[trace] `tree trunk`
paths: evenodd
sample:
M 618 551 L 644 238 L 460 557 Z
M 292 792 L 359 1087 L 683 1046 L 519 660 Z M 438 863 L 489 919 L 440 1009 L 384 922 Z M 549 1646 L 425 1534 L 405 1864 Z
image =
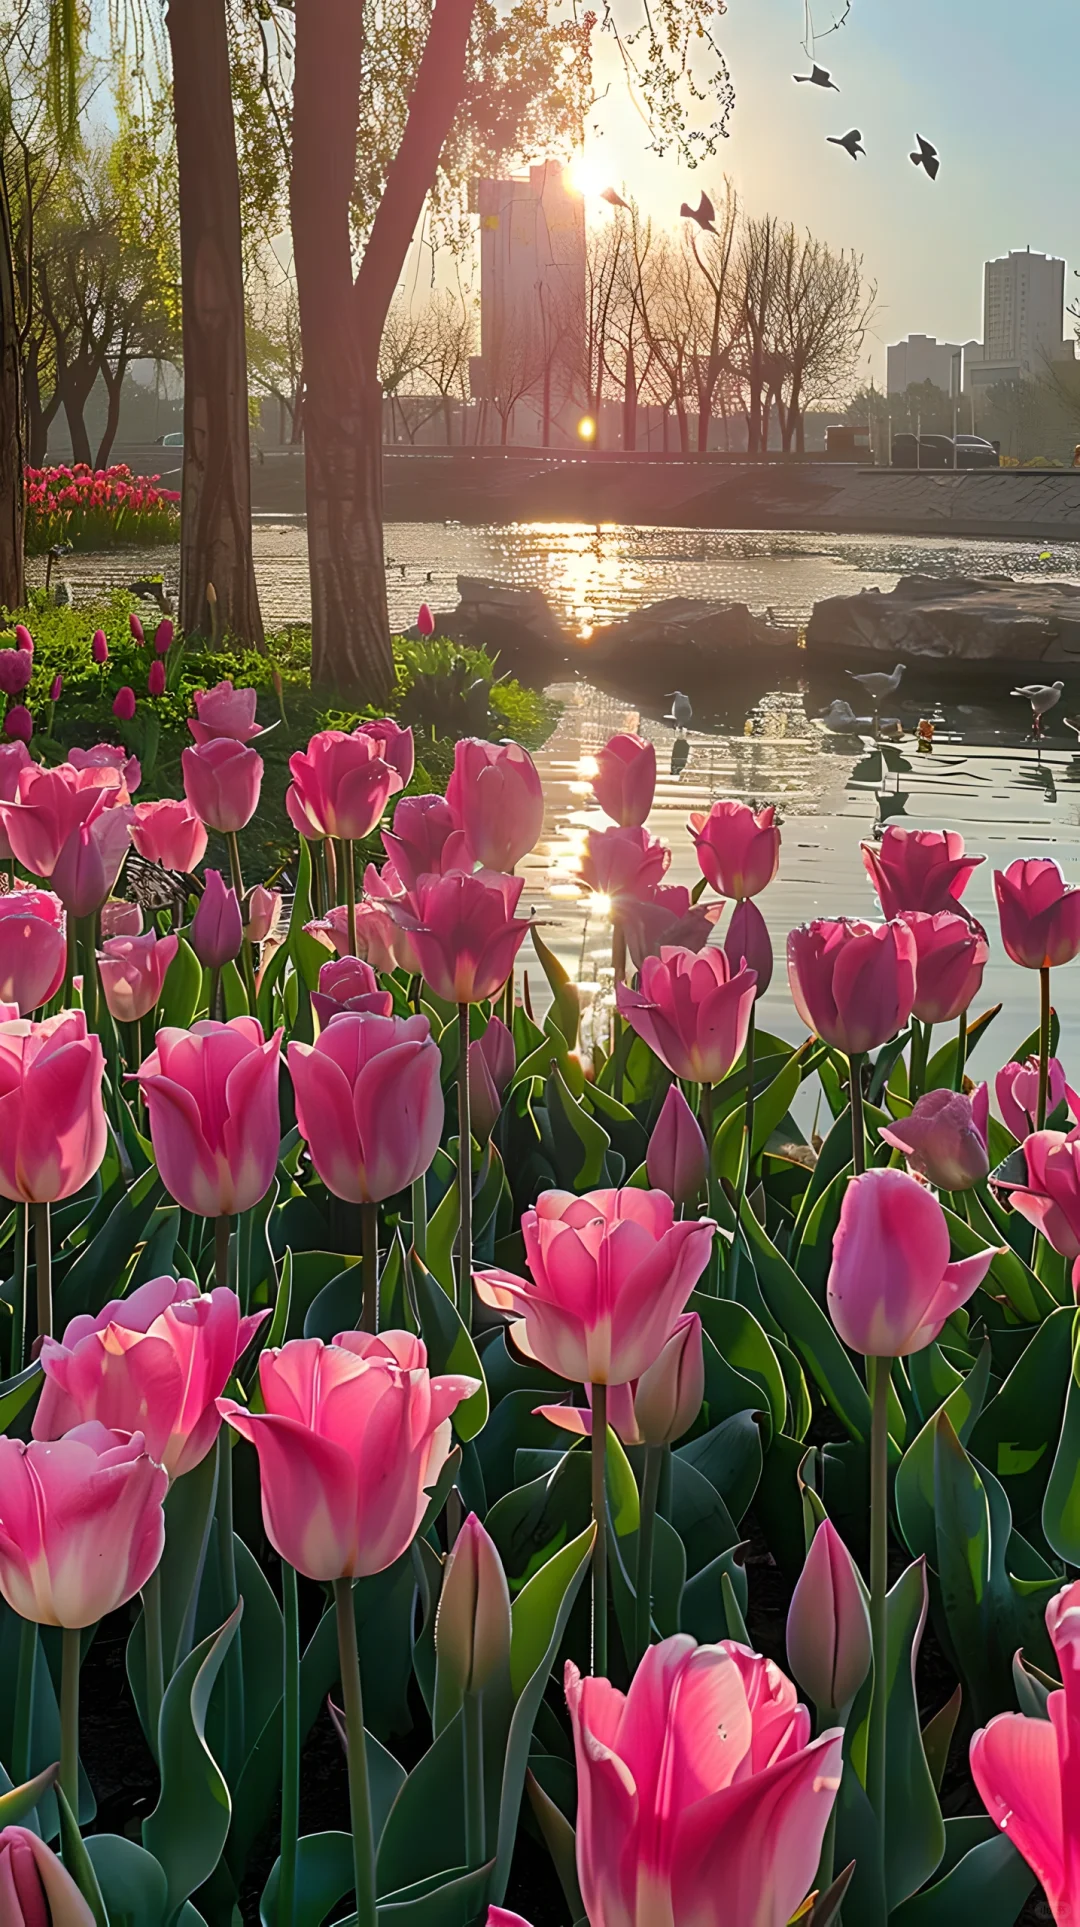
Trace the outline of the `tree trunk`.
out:
M 88 433 L 84 417 L 84 409 L 94 383 L 94 373 L 77 363 L 65 369 L 60 387 L 61 398 L 71 443 L 71 459 L 73 464 L 84 464 L 89 468 L 92 459 Z
M 208 627 L 208 584 L 214 586 L 221 629 L 261 649 L 264 639 L 252 557 L 250 451 L 239 184 L 224 0 L 169 0 L 167 21 L 172 57 L 177 148 L 181 253 L 184 386 L 180 624 L 189 633 L 205 633 Z
M 108 403 L 106 419 L 96 458 L 96 467 L 101 469 L 107 466 L 118 429 L 123 385 L 127 370 L 128 357 L 126 350 L 118 356 L 115 370 L 109 368 L 107 363 L 103 365 L 102 374 L 108 391 Z
M 0 606 L 12 611 L 21 607 L 25 600 L 23 557 L 24 486 L 23 408 L 22 403 L 21 357 L 16 310 L 16 275 L 6 174 L 0 164 Z
M 632 343 L 629 343 L 626 351 L 624 371 L 623 424 L 623 446 L 625 452 L 635 452 L 637 444 L 638 389 L 635 362 Z

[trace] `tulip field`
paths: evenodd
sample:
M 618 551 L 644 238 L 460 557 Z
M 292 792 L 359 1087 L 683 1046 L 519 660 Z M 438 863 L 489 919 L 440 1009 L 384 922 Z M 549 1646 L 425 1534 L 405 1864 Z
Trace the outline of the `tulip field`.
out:
M 866 920 L 821 919 L 789 933 L 787 1040 L 756 1019 L 775 961 L 760 901 L 785 860 L 776 811 L 721 797 L 688 822 L 702 877 L 692 892 L 664 882 L 671 854 L 647 829 L 657 770 L 652 744 L 618 734 L 599 752 L 579 882 L 611 932 L 610 970 L 590 1007 L 523 907 L 519 866 L 542 839 L 545 800 L 531 756 L 516 743 L 460 739 L 445 796 L 415 793 L 413 733 L 388 717 L 318 733 L 290 759 L 285 807 L 297 844 L 286 876 L 242 876 L 240 837 L 266 802 L 257 693 L 224 683 L 196 695 L 178 796 L 143 802 L 125 749 L 89 743 L 48 767 L 16 733 L 0 752 L 0 1647 L 0 1927 L 522 1927 L 988 1927 L 1080 1917 L 1080 1097 L 1057 1053 L 1057 1015 L 1080 944 L 1080 894 L 1043 855 L 996 875 L 997 925 L 984 930 L 963 907 L 980 856 L 954 832 L 889 828 L 865 846 Z M 993 946 L 1028 974 L 1030 1035 L 1002 1038 L 980 986 Z M 143 1789 L 125 1805 L 101 1786 L 102 1655 L 113 1651 L 111 1728 Z

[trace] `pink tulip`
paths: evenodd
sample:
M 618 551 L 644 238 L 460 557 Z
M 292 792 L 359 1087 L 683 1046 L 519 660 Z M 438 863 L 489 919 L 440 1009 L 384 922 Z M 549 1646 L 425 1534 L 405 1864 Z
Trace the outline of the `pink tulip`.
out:
M 361 723 L 353 731 L 354 737 L 368 737 L 376 744 L 380 758 L 398 772 L 404 787 L 411 781 L 415 766 L 415 746 L 411 727 L 403 727 L 390 718 L 386 717 Z
M 681 1633 L 648 1648 L 625 1695 L 603 1678 L 583 1678 L 572 1661 L 565 1668 L 565 1689 L 574 1736 L 578 1786 L 576 1854 L 585 1912 L 592 1927 L 655 1927 L 661 1922 L 702 1927 L 785 1927 L 811 1888 L 842 1768 L 843 1731 L 835 1727 L 812 1741 L 809 1713 L 777 1666 L 731 1641 L 697 1648 L 691 1636 Z
M 100 1038 L 88 1032 L 82 1011 L 67 1011 L 40 1022 L 8 1018 L 0 1022 L 0 1196 L 27 1203 L 60 1201 L 81 1190 L 99 1168 L 106 1148 L 107 1134 L 102 1098 L 104 1060 Z
M 145 632 L 140 618 L 132 612 L 129 616 L 129 631 L 134 642 L 141 647 L 145 644 Z
M 994 881 L 1003 943 L 1009 958 L 1027 968 L 1058 966 L 1070 962 L 1080 951 L 1080 889 L 1065 883 L 1059 864 L 1047 858 L 1014 861 L 1004 872 L 995 872 Z
M 947 1318 L 970 1298 L 987 1273 L 995 1252 L 990 1248 L 950 1264 L 950 1238 L 941 1205 L 922 1184 L 896 1169 L 873 1169 L 851 1180 L 846 1188 L 835 1238 L 827 1290 L 829 1309 L 837 1331 L 847 1346 L 867 1356 L 893 1358 L 921 1350 L 936 1339 Z
M 128 793 L 115 769 L 98 767 L 78 769 L 69 764 L 50 769 L 30 761 L 19 771 L 15 800 L 0 800 L 0 819 L 18 862 L 38 876 L 50 878 L 68 838 L 93 812 L 107 807 L 126 808 Z
M 379 871 L 374 864 L 367 864 L 364 874 L 363 933 L 359 929 L 360 909 L 358 905 L 358 946 L 376 969 L 400 969 L 412 976 L 422 975 L 420 959 L 409 931 L 397 924 L 396 909 L 412 910 L 416 907 L 407 902 L 403 885 L 392 862 L 387 860 Z M 345 937 L 336 939 L 339 952 L 347 950 L 347 916 L 344 911 L 333 910 L 327 914 L 332 927 L 338 918 L 344 918 Z M 389 956 L 388 964 L 378 961 L 383 952 Z
M 446 789 L 446 800 L 474 861 L 487 869 L 509 873 L 535 847 L 543 828 L 544 800 L 541 782 L 530 754 L 514 741 L 495 743 L 467 737 L 456 742 L 453 770 Z
M 970 1746 L 970 1765 L 975 1784 L 991 1818 L 1027 1862 L 1043 1888 L 1054 1919 L 1062 1927 L 1076 1921 L 1080 1907 L 1080 1825 L 1075 1794 L 1076 1761 L 1080 1750 L 1080 1582 L 1074 1580 L 1055 1594 L 1046 1607 L 1046 1621 L 1064 1686 L 1050 1694 L 1044 1720 L 1013 1712 L 1000 1714 L 973 1735 Z
M 977 866 L 986 860 L 983 856 L 966 856 L 963 837 L 958 832 L 910 830 L 891 824 L 885 829 L 879 849 L 866 842 L 861 845 L 865 867 L 877 893 L 884 917 L 890 919 L 910 910 L 932 914 L 954 910 Z
M 355 1203 L 379 1202 L 404 1189 L 428 1169 L 438 1147 L 444 1119 L 440 1052 L 425 1016 L 399 1018 L 354 1011 L 333 1016 L 312 1047 L 295 1041 L 288 1046 L 288 1062 L 295 1093 L 297 1120 L 319 1176 L 334 1195 Z
M 995 1079 L 995 1093 L 1001 1116 L 1007 1128 L 1020 1141 L 1035 1131 L 1038 1101 L 1039 1059 L 1031 1055 L 1026 1061 L 1010 1061 L 999 1070 Z M 1080 1096 L 1067 1085 L 1065 1069 L 1058 1058 L 1050 1058 L 1048 1066 L 1048 1087 L 1047 1116 L 1051 1115 L 1066 1100 L 1073 1119 L 1080 1121 Z
M 662 882 L 671 860 L 670 849 L 641 826 L 588 831 L 579 867 L 581 880 L 591 892 L 610 898 L 615 916 L 625 915 L 627 901 L 647 899 Z
M 0 648 L 0 691 L 10 697 L 21 693 L 29 684 L 33 671 L 32 656 L 23 649 L 15 648 Z
M 424 1344 L 404 1331 L 387 1331 L 377 1336 L 349 1330 L 328 1346 L 317 1339 L 295 1339 L 279 1350 L 263 1350 L 258 1362 L 263 1413 L 220 1399 L 221 1415 L 259 1451 L 264 1528 L 276 1551 L 299 1571 L 319 1583 L 383 1571 L 407 1550 L 427 1510 L 429 1494 L 452 1447 L 451 1413 L 479 1387 L 475 1379 L 459 1375 L 429 1376 Z
M 235 890 L 226 883 L 220 871 L 209 867 L 205 872 L 204 887 L 190 927 L 191 944 L 197 958 L 209 970 L 220 969 L 240 955 L 244 940 L 243 915 Z
M 500 1116 L 504 1096 L 513 1076 L 516 1060 L 512 1034 L 501 1020 L 493 1016 L 489 1021 L 482 1036 L 469 1044 L 468 1077 L 472 1134 L 481 1142 L 486 1143 Z
M 723 908 L 722 902 L 692 904 L 690 890 L 684 886 L 659 884 L 653 886 L 641 897 L 620 897 L 616 906 L 632 963 L 639 969 L 647 956 L 659 956 L 662 948 L 671 947 L 699 952 L 707 946 Z
M 440 1687 L 450 1686 L 456 1696 L 479 1692 L 509 1666 L 511 1638 L 511 1605 L 506 1577 L 495 1545 L 474 1512 L 469 1514 L 463 1523 L 445 1564 L 434 1632 L 435 1651 Z
M 471 868 L 463 833 L 456 827 L 454 816 L 445 798 L 437 795 L 418 795 L 401 798 L 395 807 L 392 830 L 382 832 L 382 840 L 395 872 L 407 890 L 413 890 L 423 875 L 441 875 L 451 870 L 466 870 Z
M 543 1191 L 521 1220 L 531 1280 L 497 1270 L 473 1274 L 477 1293 L 489 1306 L 521 1315 L 511 1332 L 515 1342 L 527 1355 L 576 1383 L 625 1384 L 640 1377 L 658 1357 L 708 1260 L 715 1226 L 709 1219 L 675 1221 L 672 1200 L 660 1192 L 627 1187 L 578 1196 L 555 1190 Z
M 764 890 L 776 875 L 780 856 L 780 831 L 775 821 L 775 807 L 769 806 L 756 813 L 749 805 L 732 799 L 715 802 L 708 813 L 692 812 L 688 826 L 703 875 L 718 894 L 739 899 L 752 897 Z
M 152 698 L 158 698 L 164 694 L 166 686 L 165 667 L 163 661 L 159 658 L 155 658 L 150 665 L 147 678 L 147 693 Z
M 0 802 L 12 802 L 16 798 L 20 771 L 31 764 L 31 756 L 23 740 L 0 741 Z M 14 854 L 7 839 L 6 831 L 0 823 L 0 859 L 11 860 Z
M 422 602 L 419 608 L 416 625 L 417 631 L 421 637 L 426 638 L 434 634 L 435 625 L 434 618 L 430 607 L 426 602 Z
M 135 937 L 118 936 L 106 940 L 98 954 L 99 973 L 107 1007 L 116 1021 L 132 1023 L 149 1014 L 160 1000 L 167 971 L 177 952 L 179 939 L 175 933 L 160 938 L 152 931 Z
M 100 933 L 103 940 L 115 937 L 141 936 L 143 929 L 143 914 L 139 903 L 125 899 L 109 898 L 100 909 Z
M 109 652 L 107 640 L 104 632 L 99 628 L 94 633 L 91 643 L 91 652 L 92 660 L 99 666 L 103 666 L 108 662 Z
M 31 740 L 33 733 L 33 720 L 30 712 L 25 705 L 14 705 L 7 711 L 4 721 L 4 730 L 9 739 L 25 744 Z
M 53 999 L 63 983 L 66 965 L 65 915 L 59 899 L 49 892 L 18 888 L 0 896 L 0 1003 L 15 1006 L 22 1018 Z
M 700 1126 L 677 1083 L 672 1083 L 649 1140 L 646 1156 L 646 1168 L 650 1185 L 667 1193 L 678 1206 L 693 1207 L 705 1185 L 708 1172 L 708 1152 Z
M 312 993 L 312 1004 L 323 1028 L 341 1011 L 366 1012 L 389 1018 L 393 1012 L 393 995 L 380 988 L 374 969 L 364 960 L 347 956 L 322 965 L 320 970 L 318 991 Z
M 1073 1287 L 1080 1295 L 1080 1138 L 1076 1135 L 1044 1130 L 1028 1136 L 1022 1146 L 1027 1168 L 1026 1186 L 1008 1189 L 1008 1200 L 1011 1207 L 1037 1228 L 1058 1253 L 1073 1262 Z
M 205 856 L 208 840 L 207 829 L 187 802 L 177 799 L 168 798 L 135 805 L 131 833 L 135 848 L 145 860 L 155 862 L 170 870 L 182 873 L 191 873 Z
M 959 914 L 948 912 L 905 912 L 901 918 L 914 935 L 916 946 L 916 988 L 912 1013 L 924 1023 L 953 1023 L 968 1009 L 981 987 L 983 974 L 989 955 L 989 945 L 981 928 Z
M 117 719 L 124 722 L 132 721 L 136 713 L 137 703 L 135 693 L 132 687 L 125 685 L 120 688 L 114 698 L 112 706 L 112 712 Z
M 226 834 L 238 832 L 248 824 L 258 806 L 264 769 L 263 759 L 256 751 L 230 738 L 221 737 L 184 750 L 181 757 L 185 795 L 189 806 L 207 827 Z
M 962 1191 L 982 1182 L 990 1171 L 987 1144 L 989 1096 L 986 1084 L 981 1084 L 972 1096 L 943 1089 L 933 1089 L 920 1098 L 908 1116 L 878 1132 L 884 1141 L 905 1153 L 910 1170 L 941 1190 Z
M 31 633 L 25 625 L 20 623 L 16 625 L 15 632 L 16 645 L 20 650 L 24 650 L 33 656 L 35 652 L 35 644 Z
M 142 1431 L 147 1452 L 174 1479 L 195 1468 L 213 1446 L 222 1422 L 216 1404 L 236 1364 L 270 1312 L 266 1309 L 243 1318 L 235 1292 L 220 1287 L 203 1295 L 191 1280 L 162 1277 L 144 1284 L 125 1297 L 111 1300 L 95 1317 L 84 1313 L 70 1321 L 61 1341 L 46 1336 L 40 1352 L 45 1381 L 32 1426 L 34 1440 L 51 1440 L 92 1419 L 117 1432 Z
M 263 1199 L 273 1178 L 280 1142 L 278 1083 L 281 1031 L 266 1041 L 257 1019 L 243 1015 L 227 1022 L 199 1021 L 188 1031 L 168 1027 L 158 1031 L 156 1047 L 144 1061 L 137 1075 L 148 1104 L 152 1142 L 162 1182 L 180 1207 L 210 1218 L 247 1211 Z
M 773 949 L 765 919 L 755 903 L 749 898 L 736 901 L 724 940 L 724 951 L 734 972 L 746 966 L 754 971 L 756 978 L 756 998 L 763 996 L 772 981 L 774 962 Z
M 115 770 L 120 782 L 131 797 L 138 789 L 141 782 L 141 768 L 139 759 L 122 746 L 103 743 L 99 743 L 85 750 L 74 747 L 67 752 L 68 763 L 74 769 Z
M 805 1025 L 826 1043 L 851 1055 L 867 1052 L 896 1035 L 909 1021 L 915 993 L 916 941 L 910 929 L 900 920 L 873 926 L 844 918 L 835 920 L 821 919 L 791 931 L 788 938 L 788 974 L 793 1001 Z
M 789 1667 L 796 1681 L 826 1717 L 849 1706 L 868 1675 L 872 1661 L 871 1630 L 866 1595 L 852 1556 L 830 1521 L 825 1518 L 817 1528 L 791 1600 L 786 1625 L 786 1644 Z
M 174 623 L 168 618 L 163 618 L 157 626 L 154 636 L 154 651 L 160 657 L 165 656 L 171 648 L 175 633 Z
M 626 1446 L 671 1444 L 691 1427 L 700 1413 L 704 1392 L 704 1363 L 701 1322 L 697 1313 L 682 1313 L 653 1364 L 635 1382 L 607 1387 L 606 1421 Z M 535 1414 L 576 1437 L 592 1437 L 592 1385 L 585 1385 L 586 1407 L 563 1404 L 533 1408 Z
M 713 946 L 700 953 L 665 948 L 659 958 L 645 958 L 636 989 L 620 983 L 616 987 L 617 1008 L 623 1017 L 676 1077 L 712 1084 L 725 1078 L 744 1051 L 757 982 L 752 971 L 744 969 L 733 976 L 725 952 Z
M 55 704 L 61 697 L 63 686 L 63 676 L 58 672 L 54 677 L 50 686 L 49 699 L 51 703 Z
M 39 1624 L 77 1629 L 90 1626 L 131 1599 L 156 1569 L 164 1546 L 163 1502 L 168 1483 L 166 1471 L 147 1454 L 142 1433 L 113 1432 L 92 1419 L 53 1442 L 24 1442 L 8 1436 L 0 1437 L 0 1593 L 18 1615 Z
M 436 995 L 451 1003 L 477 1003 L 492 997 L 510 978 L 520 946 L 531 925 L 513 916 L 523 885 L 523 879 L 483 871 L 477 875 L 450 873 L 440 878 L 422 878 L 411 901 L 389 906 L 396 925 L 407 933 L 418 958 L 424 978 Z
M 272 937 L 276 932 L 281 911 L 282 893 L 257 884 L 251 891 L 247 901 L 244 933 L 251 943 L 263 943 Z
M 306 751 L 293 753 L 288 763 L 293 780 L 286 794 L 286 808 L 295 829 L 306 838 L 321 838 L 330 835 L 349 841 L 364 839 L 377 827 L 390 797 L 404 786 L 399 772 L 381 756 L 381 743 L 369 736 L 328 729 L 311 737 Z
M 228 678 L 206 691 L 196 691 L 193 698 L 198 717 L 188 719 L 188 727 L 198 747 L 215 740 L 230 740 L 245 744 L 263 733 L 256 721 L 257 691 L 252 688 L 235 688 Z
M 357 948 L 362 959 L 368 961 L 377 972 L 391 972 L 399 965 L 395 951 L 398 938 L 402 936 L 388 913 L 376 903 L 357 902 L 355 915 Z M 347 906 L 334 906 L 324 918 L 314 919 L 304 926 L 306 933 L 313 935 L 341 959 L 351 956 Z
M 593 794 L 601 809 L 618 827 L 644 826 L 652 807 L 656 780 L 656 753 L 654 744 L 631 733 L 619 733 L 612 736 L 597 754 L 597 772 L 592 781 Z
M 70 1875 L 50 1847 L 28 1828 L 12 1824 L 0 1831 L 0 1917 L 7 1927 L 95 1927 L 95 1916 Z
M 96 791 L 96 800 L 82 822 L 73 827 L 57 855 L 51 871 L 51 882 L 69 915 L 78 919 L 94 915 L 109 897 L 130 846 L 133 806 L 115 800 L 128 792 L 103 788 Z

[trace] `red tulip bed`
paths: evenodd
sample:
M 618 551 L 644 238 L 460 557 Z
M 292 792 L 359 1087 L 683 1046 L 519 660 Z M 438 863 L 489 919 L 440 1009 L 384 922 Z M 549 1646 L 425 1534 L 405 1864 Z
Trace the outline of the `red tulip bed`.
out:
M 669 854 L 646 829 L 656 773 L 652 745 L 619 735 L 600 752 L 580 881 L 611 906 L 613 995 L 583 1017 L 577 988 L 520 909 L 519 865 L 542 835 L 544 797 L 530 756 L 514 743 L 459 741 L 446 797 L 410 795 L 412 734 L 387 719 L 318 734 L 291 759 L 286 809 L 298 836 L 293 905 L 241 872 L 237 839 L 259 809 L 264 770 L 255 692 L 224 684 L 196 696 L 179 798 L 139 802 L 127 753 L 101 744 L 49 769 L 18 739 L 0 749 L 0 848 L 14 885 L 0 897 L 0 1187 L 5 1200 L 0 1463 L 0 1922 L 3 1927 L 300 1927 L 587 1921 L 593 1927 L 1010 1927 L 1041 1887 L 1059 1924 L 1080 1906 L 1080 1389 L 1073 1280 L 1080 1258 L 1080 1104 L 1057 1057 L 1052 973 L 1080 953 L 1080 895 L 1047 859 L 1014 862 L 996 881 L 1001 931 L 988 935 L 962 907 L 974 866 L 957 834 L 892 828 L 864 854 L 881 921 L 820 920 L 790 933 L 787 966 L 801 1043 L 788 1044 L 755 1021 L 774 963 L 759 900 L 783 860 L 775 813 L 724 799 L 689 822 L 703 877 L 693 894 L 664 884 Z M 1031 975 L 1033 1032 L 985 1085 L 967 1074 L 994 1012 L 974 1015 L 991 940 Z M 100 1808 L 102 1701 L 119 1752 L 145 1763 L 139 1799 Z M 542 1021 L 524 979 L 531 952 L 551 987 Z M 360 872 L 356 848 L 381 828 L 386 861 Z M 204 868 L 209 831 L 226 839 L 231 873 Z
M 137 476 L 123 463 L 94 470 L 83 463 L 25 470 L 25 542 L 27 554 L 45 554 L 54 544 L 65 543 L 78 550 L 95 550 L 121 543 L 153 544 L 177 540 L 179 532 L 179 492 L 159 487 L 160 476 Z

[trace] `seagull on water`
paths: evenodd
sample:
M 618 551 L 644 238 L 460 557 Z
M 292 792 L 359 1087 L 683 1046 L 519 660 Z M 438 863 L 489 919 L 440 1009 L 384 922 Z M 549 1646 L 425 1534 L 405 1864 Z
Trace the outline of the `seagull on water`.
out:
M 1032 734 L 1037 736 L 1042 734 L 1042 717 L 1060 701 L 1064 688 L 1064 683 L 1060 680 L 1051 685 L 1032 684 L 1018 687 L 1009 693 L 1014 697 L 1025 699 L 1030 703 L 1032 714 Z
M 898 663 L 891 674 L 887 675 L 883 672 L 871 672 L 859 673 L 848 671 L 848 675 L 862 686 L 873 702 L 876 710 L 885 697 L 894 693 L 898 690 L 906 666 L 902 663 Z
M 871 718 L 857 716 L 850 705 L 842 699 L 834 699 L 822 716 L 825 727 L 833 733 L 842 734 L 854 734 L 869 731 L 872 727 Z
M 684 730 L 688 727 L 693 717 L 692 705 L 687 695 L 680 691 L 667 692 L 665 699 L 671 701 L 672 709 L 663 719 Z

